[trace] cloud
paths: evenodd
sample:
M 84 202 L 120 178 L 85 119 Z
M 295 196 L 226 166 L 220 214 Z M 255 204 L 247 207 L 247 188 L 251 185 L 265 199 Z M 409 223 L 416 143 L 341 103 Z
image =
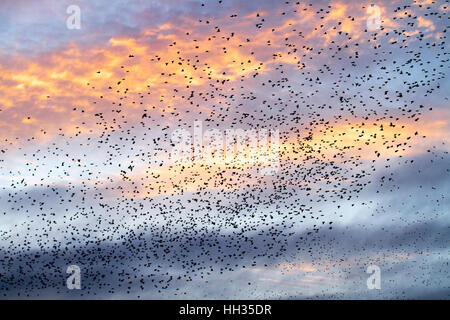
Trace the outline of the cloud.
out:
M 442 72 L 445 62 L 435 52 L 441 45 L 446 23 L 433 16 L 422 17 L 425 9 L 418 6 L 398 10 L 395 3 L 382 3 L 382 30 L 367 33 L 365 4 L 321 1 L 313 5 L 266 1 L 229 1 L 221 7 L 215 1 L 202 7 L 198 1 L 166 2 L 81 1 L 83 29 L 76 31 L 65 29 L 65 3 L 18 1 L 1 1 L 0 11 L 9 13 L 0 23 L 0 30 L 8 30 L 0 44 L 0 158 L 1 215 L 0 234 L 0 288 L 5 297 L 128 298 L 194 297 L 317 298 L 395 298 L 446 297 L 441 285 L 447 277 L 448 209 L 448 115 L 445 93 L 446 75 Z M 191 131 L 195 120 L 203 121 L 205 129 L 278 128 L 281 134 L 280 170 L 275 176 L 261 178 L 250 166 L 225 168 L 198 162 L 193 165 L 159 165 L 170 149 L 170 134 L 179 127 Z M 367 292 L 365 268 L 370 262 L 382 266 L 384 292 Z M 66 265 L 79 264 L 83 271 L 83 292 L 70 292 L 64 287 Z M 410 289 L 412 283 L 420 283 L 420 289 Z

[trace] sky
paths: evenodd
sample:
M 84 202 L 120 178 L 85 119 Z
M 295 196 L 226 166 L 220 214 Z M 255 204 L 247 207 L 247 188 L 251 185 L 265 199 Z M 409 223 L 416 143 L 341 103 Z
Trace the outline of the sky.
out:
M 0 4 L 0 271 L 0 298 L 85 299 L 448 299 L 450 295 L 449 254 L 449 145 L 450 124 L 449 94 L 448 2 L 440 1 L 377 1 L 373 2 L 323 1 L 102 1 L 3 0 Z M 80 266 L 81 289 L 69 289 L 66 284 L 68 265 Z M 380 267 L 380 288 L 369 289 L 367 267 Z M 73 27 L 71 5 L 80 11 L 79 29 Z M 237 133 L 239 140 L 227 140 L 230 131 Z M 262 142 L 266 140 L 269 152 L 263 156 Z M 188 150 L 187 158 L 175 150 Z M 190 149 L 202 151 L 199 158 Z M 233 154 L 229 159 L 224 149 Z

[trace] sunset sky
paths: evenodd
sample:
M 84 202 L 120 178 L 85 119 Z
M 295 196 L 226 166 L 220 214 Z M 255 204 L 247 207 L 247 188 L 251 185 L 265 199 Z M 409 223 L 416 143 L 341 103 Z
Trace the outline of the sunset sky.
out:
M 449 168 L 450 132 L 449 88 L 448 3 L 441 1 L 299 1 L 136 1 L 6 0 L 0 2 L 0 292 L 2 298 L 56 298 L 245 299 L 316 298 L 320 299 L 449 298 L 450 190 Z M 262 175 L 260 169 L 274 164 L 263 161 L 248 164 L 245 159 L 238 164 L 219 163 L 209 154 L 189 163 L 173 159 L 173 133 L 180 129 L 194 134 L 194 121 L 201 122 L 203 132 L 214 129 L 225 137 L 227 130 L 256 130 L 261 135 L 277 129 L 280 135 L 276 172 Z M 69 264 L 81 267 L 82 290 L 68 290 L 65 284 Z M 368 290 L 366 268 L 372 264 L 381 267 L 381 289 Z M 372 3 L 380 9 L 380 27 L 370 31 L 367 9 Z M 69 5 L 80 7 L 80 29 L 68 29 Z

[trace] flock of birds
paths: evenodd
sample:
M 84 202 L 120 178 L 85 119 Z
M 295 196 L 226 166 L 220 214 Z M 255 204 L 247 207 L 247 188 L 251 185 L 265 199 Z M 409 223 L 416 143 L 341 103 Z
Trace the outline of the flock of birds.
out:
M 17 171 L 8 157 L 15 145 L 3 141 L 0 165 L 9 170 L 8 185 L 3 185 L 0 196 L 2 207 L 1 218 L 6 224 L 0 230 L 0 294 L 6 297 L 48 296 L 59 295 L 145 297 L 148 292 L 164 293 L 169 288 L 172 296 L 189 297 L 186 282 L 208 283 L 212 278 L 230 272 L 294 261 L 299 253 L 320 255 L 322 234 L 330 233 L 349 209 L 374 205 L 373 201 L 361 202 L 358 197 L 368 190 L 374 194 L 395 189 L 395 169 L 414 166 L 414 158 L 408 154 L 414 146 L 427 140 L 416 126 L 431 107 L 415 101 L 435 96 L 446 77 L 448 66 L 448 47 L 445 41 L 448 17 L 437 5 L 401 5 L 385 8 L 398 27 L 389 29 L 382 24 L 379 30 L 356 30 L 359 36 L 340 30 L 344 24 L 355 23 L 355 29 L 361 27 L 352 15 L 331 20 L 334 6 L 300 2 L 283 2 L 278 6 L 242 17 L 238 11 L 224 17 L 200 17 L 194 31 L 185 32 L 182 48 L 176 41 L 167 44 L 168 57 L 160 55 L 142 57 L 131 51 L 121 68 L 122 78 L 104 80 L 102 66 L 85 86 L 92 91 L 93 112 L 82 106 L 73 106 L 68 113 L 80 119 L 95 119 L 95 129 L 84 129 L 82 122 L 74 134 L 59 132 L 55 141 L 46 145 L 19 148 L 25 164 Z M 273 175 L 261 175 L 260 170 L 267 164 L 225 165 L 200 160 L 189 163 L 168 163 L 172 147 L 171 134 L 178 128 L 193 132 L 194 121 L 202 121 L 203 129 L 279 130 L 279 168 Z M 149 70 L 162 70 L 154 83 L 144 83 L 145 91 L 136 91 L 131 80 L 139 70 L 133 67 L 144 57 Z M 81 266 L 83 290 L 67 292 L 65 267 L 73 264 Z M 418 25 L 418 17 L 425 16 L 435 22 L 439 37 L 430 38 Z M 308 25 L 296 25 L 292 18 L 313 15 Z M 448 153 L 428 150 L 435 158 L 448 159 Z M 229 63 L 221 70 L 213 63 L 214 59 Z M 202 7 L 225 5 L 223 1 L 198 5 Z

